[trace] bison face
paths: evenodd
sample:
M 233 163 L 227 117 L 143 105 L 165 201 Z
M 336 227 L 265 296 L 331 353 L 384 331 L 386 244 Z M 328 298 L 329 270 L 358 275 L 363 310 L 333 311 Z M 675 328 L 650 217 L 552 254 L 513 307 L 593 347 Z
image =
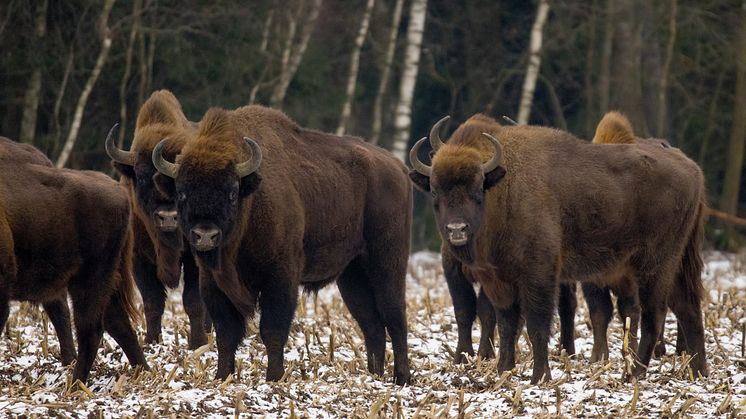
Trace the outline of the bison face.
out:
M 442 238 L 447 241 L 449 249 L 466 264 L 474 261 L 475 238 L 484 219 L 486 191 L 497 183 L 507 173 L 501 164 L 502 149 L 498 141 L 490 135 L 485 133 L 485 137 L 491 142 L 495 150 L 489 161 L 483 163 L 482 153 L 477 148 L 446 145 L 441 142 L 437 133 L 444 118 L 431 129 L 430 141 L 435 153 L 432 166 L 428 166 L 420 161 L 417 153 L 426 138 L 417 142 L 410 152 L 410 160 L 414 169 L 408 174 L 418 189 L 431 193 L 436 221 Z
M 112 165 L 121 175 L 128 179 L 133 188 L 136 199 L 135 204 L 147 218 L 146 222 L 155 228 L 157 240 L 161 243 L 173 249 L 182 249 L 182 234 L 178 230 L 178 224 L 176 206 L 173 200 L 168 197 L 156 188 L 153 177 L 157 172 L 152 163 L 150 152 L 129 152 L 118 149 L 114 143 L 112 134 L 117 125 L 115 125 L 106 141 L 106 148 L 109 155 L 112 159 Z M 172 152 L 170 158 L 174 158 Z
M 252 141 L 252 158 L 245 162 L 219 169 L 197 162 L 192 162 L 186 157 L 182 163 L 177 164 L 166 162 L 160 154 L 163 141 L 154 149 L 152 159 L 159 173 L 154 177 L 158 189 L 164 194 L 175 199 L 179 220 L 179 226 L 186 236 L 196 256 L 206 268 L 218 270 L 221 264 L 220 249 L 223 244 L 234 240 L 241 218 L 241 209 L 243 200 L 256 190 L 261 180 L 260 176 L 255 172 L 261 161 L 261 152 L 258 145 Z

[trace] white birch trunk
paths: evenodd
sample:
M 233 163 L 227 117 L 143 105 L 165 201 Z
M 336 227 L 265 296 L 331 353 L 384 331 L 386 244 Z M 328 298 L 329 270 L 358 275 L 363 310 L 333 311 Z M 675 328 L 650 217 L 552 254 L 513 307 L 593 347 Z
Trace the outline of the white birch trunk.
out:
M 382 126 L 382 116 L 383 98 L 388 86 L 388 82 L 390 77 L 390 72 L 393 62 L 394 55 L 396 48 L 396 43 L 404 0 L 396 0 L 394 8 L 385 56 L 380 80 L 373 108 L 372 132 L 370 141 L 373 145 L 379 143 Z
M 84 87 L 78 100 L 68 136 L 59 157 L 56 162 L 56 167 L 61 168 L 65 166 L 68 160 L 78 136 L 85 107 L 91 91 L 95 84 L 108 57 L 112 42 L 112 36 L 108 24 L 108 19 L 115 0 L 105 0 L 104 7 L 100 19 L 99 28 L 102 38 L 102 45 L 95 65 Z
M 283 102 L 290 82 L 294 76 L 301 61 L 305 53 L 310 37 L 315 25 L 322 4 L 322 0 L 310 0 L 309 9 L 305 11 L 306 19 L 302 30 L 301 37 L 297 44 L 293 44 L 292 50 L 288 50 L 288 55 L 287 62 L 283 62 L 283 66 L 279 81 L 274 88 L 270 100 L 270 106 L 277 108 L 281 108 Z M 285 61 L 285 56 L 282 60 Z
M 24 97 L 24 105 L 19 136 L 19 141 L 25 143 L 33 143 L 35 137 L 39 104 L 42 85 L 41 63 L 39 63 L 33 71 L 28 84 Z M 37 6 L 35 21 L 35 43 L 40 44 L 46 33 L 46 21 L 48 4 L 47 0 L 42 0 Z
M 359 66 L 360 53 L 365 41 L 368 31 L 370 19 L 375 0 L 367 0 L 367 3 L 351 55 L 350 62 L 350 68 L 346 88 L 346 98 L 343 105 L 339 123 L 336 131 L 336 135 L 344 135 L 346 130 L 346 126 L 349 120 L 351 113 L 351 107 L 354 96 Z
M 535 21 L 532 28 L 530 40 L 530 56 L 522 91 L 517 120 L 518 124 L 524 125 L 528 123 L 532 105 L 535 88 L 540 66 L 543 37 L 543 28 L 548 14 L 549 8 L 548 0 L 540 0 Z
M 395 113 L 395 132 L 392 153 L 403 162 L 405 162 L 410 134 L 411 122 L 412 102 L 419 66 L 422 42 L 424 33 L 427 8 L 427 0 L 412 0 L 409 23 L 407 33 L 407 44 L 405 52 L 403 69 L 399 91 L 399 97 Z

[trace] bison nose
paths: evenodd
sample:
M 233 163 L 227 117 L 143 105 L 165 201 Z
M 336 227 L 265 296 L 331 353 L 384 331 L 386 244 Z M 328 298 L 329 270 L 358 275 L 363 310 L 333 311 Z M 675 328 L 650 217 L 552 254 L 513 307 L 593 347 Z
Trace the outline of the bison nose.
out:
M 176 230 L 178 225 L 177 210 L 158 210 L 155 215 L 156 215 L 156 224 L 159 229 L 166 232 L 172 232 Z
M 455 222 L 446 224 L 447 238 L 450 243 L 455 246 L 460 246 L 465 245 L 468 241 L 468 224 L 461 222 Z
M 203 251 L 203 252 L 211 250 L 215 248 L 219 245 L 221 237 L 221 233 L 219 229 L 212 227 L 196 227 L 192 229 L 191 228 L 190 241 L 193 247 L 198 251 Z

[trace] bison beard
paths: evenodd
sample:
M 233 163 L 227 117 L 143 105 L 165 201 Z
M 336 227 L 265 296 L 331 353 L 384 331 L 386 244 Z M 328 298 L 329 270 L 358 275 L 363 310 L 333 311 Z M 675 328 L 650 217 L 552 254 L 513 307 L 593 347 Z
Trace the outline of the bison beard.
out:
M 187 142 L 175 164 L 163 159 L 160 153 L 167 143 L 160 144 L 153 150 L 153 163 L 160 173 L 155 178 L 158 188 L 169 197 L 178 197 L 179 226 L 186 234 L 200 268 L 201 291 L 209 312 L 215 323 L 218 352 L 217 378 L 223 379 L 235 371 L 235 352 L 245 333 L 245 318 L 254 314 L 256 304 L 261 309 L 260 334 L 267 351 L 267 380 L 279 380 L 284 374 L 283 353 L 297 302 L 299 284 L 313 292 L 335 280 L 348 308 L 359 325 L 365 338 L 369 372 L 383 375 L 386 333 L 391 337 L 394 355 L 394 381 L 402 385 L 410 381 L 406 339 L 405 279 L 411 221 L 412 190 L 403 165 L 386 152 L 352 137 L 341 137 L 301 128 L 280 112 L 255 105 L 230 111 L 211 109 L 206 113 L 194 138 Z
M 631 144 L 604 146 L 585 143 L 559 130 L 528 126 L 502 127 L 490 118 L 478 114 L 459 127 L 446 145 L 432 132 L 430 138 L 435 153 L 431 167 L 420 162 L 416 152 L 425 139 L 417 143 L 409 155 L 414 169 L 409 175 L 420 189 L 433 192 L 436 221 L 445 239 L 449 223 L 466 223 L 475 251 L 466 259 L 445 245 L 443 261 L 457 316 L 470 295 L 454 291 L 454 285 L 470 280 L 480 282 L 494 307 L 500 336 L 499 371 L 510 369 L 515 365 L 515 343 L 524 318 L 535 358 L 531 383 L 551 379 L 548 361 L 548 338 L 559 283 L 577 280 L 601 287 L 620 286 L 619 278 L 633 278 L 642 309 L 641 338 L 637 353 L 640 361 L 631 372 L 634 377 L 644 375 L 662 326 L 668 299 L 679 322 L 686 351 L 694 356 L 691 365 L 694 375 L 706 375 L 702 313 L 699 303 L 702 294 L 700 245 L 702 238 L 703 178 L 698 166 L 682 154 L 657 145 Z M 483 167 L 502 153 L 498 167 L 490 172 Z M 459 330 L 467 323 L 459 321 Z M 627 270 L 631 275 L 618 275 Z

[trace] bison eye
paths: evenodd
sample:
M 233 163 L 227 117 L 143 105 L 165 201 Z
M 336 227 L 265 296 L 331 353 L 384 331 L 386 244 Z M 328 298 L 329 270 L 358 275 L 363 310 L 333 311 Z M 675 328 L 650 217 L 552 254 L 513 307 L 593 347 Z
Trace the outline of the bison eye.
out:
M 178 195 L 178 200 L 182 202 L 186 200 L 186 194 L 184 192 L 180 192 Z

